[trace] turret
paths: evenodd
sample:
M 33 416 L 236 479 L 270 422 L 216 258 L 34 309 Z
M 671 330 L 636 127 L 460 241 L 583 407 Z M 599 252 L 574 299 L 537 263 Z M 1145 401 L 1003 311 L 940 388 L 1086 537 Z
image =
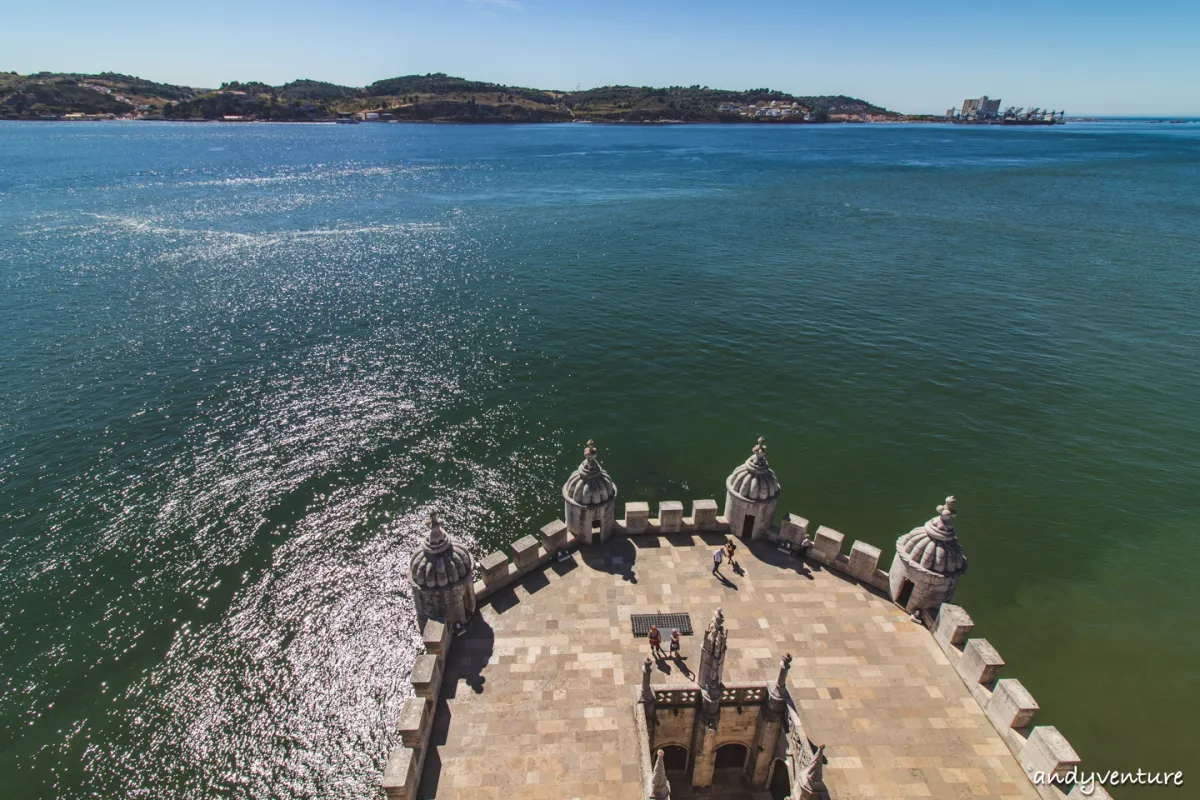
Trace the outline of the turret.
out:
M 950 495 L 943 504 L 937 507 L 937 515 L 922 526 L 914 529 L 897 540 L 896 551 L 889 574 L 890 598 L 911 613 L 921 609 L 935 609 L 952 599 L 958 578 L 967 570 L 967 563 L 953 524 L 956 513 L 956 499 Z
M 563 486 L 564 514 L 569 532 L 585 545 L 604 543 L 610 536 L 613 524 L 617 487 L 596 459 L 597 450 L 593 441 L 589 440 L 584 452 L 584 460 Z
M 410 564 L 410 581 L 419 621 L 422 626 L 429 619 L 435 619 L 452 626 L 456 623 L 465 623 L 474 613 L 476 606 L 474 587 L 474 570 L 472 558 L 466 548 L 446 534 L 435 510 L 428 519 L 429 530 L 420 548 L 413 555 Z
M 732 472 L 727 481 L 727 494 L 724 512 L 731 533 L 746 540 L 765 538 L 772 521 L 780 492 L 780 485 L 777 477 L 768 464 L 766 456 L 767 448 L 764 438 L 760 437 L 749 459 Z

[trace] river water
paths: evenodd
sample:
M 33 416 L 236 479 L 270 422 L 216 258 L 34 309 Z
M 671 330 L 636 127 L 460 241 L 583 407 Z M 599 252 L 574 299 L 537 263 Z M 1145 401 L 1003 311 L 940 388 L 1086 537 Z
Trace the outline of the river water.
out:
M 971 565 L 956 597 L 1042 706 L 1038 722 L 1057 725 L 1093 769 L 1181 769 L 1191 764 L 1200 705 L 1197 559 L 1200 555 L 1200 255 L 1200 126 L 1129 123 L 1012 129 L 936 126 L 534 126 L 68 124 L 0 124 L 0 765 L 5 797 L 373 797 L 417 645 L 405 569 L 430 508 L 480 556 L 561 515 L 560 487 L 592 437 L 624 500 L 723 498 L 723 480 L 763 434 L 784 488 L 780 508 L 883 547 L 886 568 L 897 536 L 929 518 L 946 493 L 959 497 L 959 531 Z

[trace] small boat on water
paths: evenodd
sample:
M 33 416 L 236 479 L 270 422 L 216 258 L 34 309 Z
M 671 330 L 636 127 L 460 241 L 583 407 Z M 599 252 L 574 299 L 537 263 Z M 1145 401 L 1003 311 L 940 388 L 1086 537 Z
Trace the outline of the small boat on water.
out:
M 358 119 L 351 117 L 340 117 L 335 120 L 336 124 L 360 124 Z

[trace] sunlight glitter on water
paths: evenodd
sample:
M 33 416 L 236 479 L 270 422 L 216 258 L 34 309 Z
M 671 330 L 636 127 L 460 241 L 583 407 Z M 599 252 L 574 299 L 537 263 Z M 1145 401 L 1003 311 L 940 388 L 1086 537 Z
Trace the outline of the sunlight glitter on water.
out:
M 959 590 L 977 622 L 1089 763 L 1176 757 L 1197 698 L 1187 682 L 1198 653 L 1176 635 L 1196 586 L 1186 579 L 1200 428 L 1195 275 L 1196 151 L 1149 137 L 1054 131 L 1020 138 L 938 128 L 764 131 L 715 129 L 324 127 L 0 127 L 28 157 L 0 178 L 0 286 L 6 348 L 0 354 L 0 589 L 0 761 L 13 795 L 369 797 L 376 787 L 417 644 L 405 572 L 426 516 L 435 506 L 478 557 L 560 515 L 559 487 L 591 437 L 626 500 L 721 498 L 724 478 L 763 432 L 791 510 L 887 549 L 951 490 L 962 499 L 961 532 L 973 567 Z M 1104 733 L 1130 719 L 1138 735 L 1117 747 Z M 1151 686 L 1140 680 L 1152 651 L 1168 653 Z M 1077 675 L 1087 658 L 1095 686 Z

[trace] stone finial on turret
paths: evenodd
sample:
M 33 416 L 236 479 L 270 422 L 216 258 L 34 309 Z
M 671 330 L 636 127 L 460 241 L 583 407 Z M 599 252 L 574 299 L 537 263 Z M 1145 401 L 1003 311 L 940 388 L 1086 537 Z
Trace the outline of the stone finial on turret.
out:
M 664 753 L 663 749 L 658 749 L 656 755 L 656 759 L 648 793 L 650 800 L 669 800 L 670 796 L 670 784 L 666 776 Z
M 956 516 L 956 498 L 952 495 L 947 497 L 944 503 L 937 506 L 936 511 L 938 516 L 932 521 L 941 531 L 948 532 L 953 536 L 954 530 L 953 521 Z
M 431 510 L 426 522 L 429 529 L 426 535 L 423 545 L 426 552 L 435 553 L 441 552 L 449 546 L 449 542 L 439 518 L 436 510 Z

